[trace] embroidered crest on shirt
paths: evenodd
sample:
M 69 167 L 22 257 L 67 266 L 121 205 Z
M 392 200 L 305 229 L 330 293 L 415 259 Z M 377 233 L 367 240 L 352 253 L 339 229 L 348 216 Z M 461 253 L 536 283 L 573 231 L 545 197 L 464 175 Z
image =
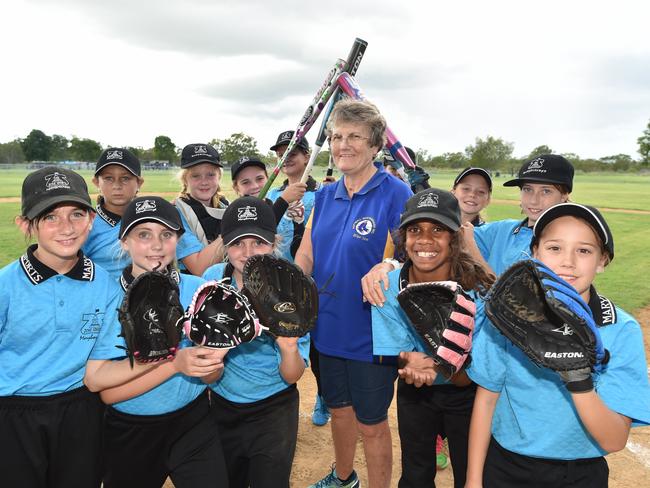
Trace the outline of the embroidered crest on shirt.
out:
M 367 236 L 375 232 L 376 226 L 374 219 L 371 217 L 363 217 L 355 221 L 353 225 L 354 232 L 353 237 L 360 238 L 364 240 L 368 239 L 364 236 Z
M 80 340 L 96 340 L 103 324 L 105 314 L 98 309 L 95 309 L 94 312 L 86 313 L 82 313 L 82 327 L 80 333 Z

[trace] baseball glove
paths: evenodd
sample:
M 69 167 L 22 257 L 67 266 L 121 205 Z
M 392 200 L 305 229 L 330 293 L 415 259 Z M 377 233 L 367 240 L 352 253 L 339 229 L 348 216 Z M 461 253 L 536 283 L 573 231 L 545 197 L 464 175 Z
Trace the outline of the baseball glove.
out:
M 519 348 L 537 365 L 549 368 L 559 373 L 571 392 L 590 391 L 593 387 L 591 372 L 602 368 L 609 358 L 609 353 L 604 349 L 598 328 L 595 324 L 591 310 L 574 288 L 538 260 L 526 260 L 515 264 L 505 271 L 493 286 L 486 300 L 486 313 L 498 330 Z
M 312 278 L 306 275 L 294 264 L 272 255 L 256 255 L 248 259 L 243 270 L 244 293 L 247 295 L 261 322 L 268 327 L 270 333 L 275 336 L 294 337 L 301 337 L 308 333 L 315 325 L 318 309 L 318 291 Z
M 250 305 L 247 298 L 235 288 L 224 282 L 208 281 L 198 288 L 186 313 L 184 324 L 185 335 L 196 345 L 218 349 L 228 349 L 233 348 L 243 342 L 250 342 L 261 334 L 263 328 L 260 324 L 256 314 Z
M 465 293 L 460 285 L 452 281 L 442 281 L 410 284 L 399 293 L 397 299 L 409 319 L 413 328 L 422 339 L 429 350 L 436 364 L 440 366 L 444 374 L 448 377 L 456 373 L 467 363 L 471 348 L 476 306 L 470 297 Z
M 134 360 L 142 363 L 153 362 L 171 358 L 175 355 L 180 339 L 180 320 L 183 315 L 183 309 L 180 303 L 178 285 L 169 275 L 154 271 L 140 274 L 131 284 L 126 292 L 118 312 L 119 321 L 122 327 L 122 335 L 125 339 L 127 352 L 132 368 Z

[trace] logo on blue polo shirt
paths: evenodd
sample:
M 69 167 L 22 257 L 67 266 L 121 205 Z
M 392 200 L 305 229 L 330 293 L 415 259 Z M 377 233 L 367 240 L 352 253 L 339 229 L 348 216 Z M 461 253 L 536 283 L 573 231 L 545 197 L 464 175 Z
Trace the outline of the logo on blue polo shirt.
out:
M 353 227 L 355 234 L 353 234 L 353 237 L 360 238 L 366 240 L 368 240 L 364 237 L 374 233 L 376 227 L 375 220 L 371 217 L 365 217 L 358 219 L 354 222 Z
M 86 313 L 82 314 L 82 319 L 83 323 L 82 328 L 80 332 L 80 340 L 96 340 L 103 324 L 104 316 L 104 312 L 102 312 L 98 309 L 95 309 L 95 311 L 90 313 Z

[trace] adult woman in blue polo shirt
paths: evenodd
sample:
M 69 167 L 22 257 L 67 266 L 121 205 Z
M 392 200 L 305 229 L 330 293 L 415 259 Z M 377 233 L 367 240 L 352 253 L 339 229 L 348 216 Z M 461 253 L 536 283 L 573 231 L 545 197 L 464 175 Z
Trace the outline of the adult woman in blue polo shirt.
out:
M 318 483 L 318 487 L 333 486 L 358 487 L 358 478 L 352 466 L 357 436 L 362 433 L 370 486 L 388 487 L 391 476 L 392 454 L 391 438 L 387 420 L 387 410 L 391 402 L 396 371 L 394 365 L 388 366 L 373 356 L 370 306 L 362 301 L 361 278 L 375 263 L 393 255 L 394 247 L 390 233 L 398 228 L 400 215 L 411 192 L 407 185 L 388 174 L 380 163 L 374 164 L 374 158 L 384 145 L 386 122 L 374 105 L 366 102 L 347 100 L 338 103 L 330 116 L 328 130 L 333 159 L 343 176 L 338 182 L 324 187 L 316 193 L 314 207 L 294 261 L 307 273 L 312 273 L 321 292 L 318 322 L 312 334 L 313 342 L 320 354 L 321 384 L 324 399 L 332 414 L 332 430 L 336 459 L 336 468 Z

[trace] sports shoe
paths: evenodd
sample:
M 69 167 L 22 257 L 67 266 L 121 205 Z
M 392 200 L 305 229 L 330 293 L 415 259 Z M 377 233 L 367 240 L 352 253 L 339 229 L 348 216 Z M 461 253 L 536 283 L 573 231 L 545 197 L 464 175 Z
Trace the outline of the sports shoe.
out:
M 436 442 L 436 470 L 442 470 L 448 467 L 449 461 L 448 457 L 444 451 L 444 446 L 445 447 L 443 439 L 438 435 Z
M 322 396 L 317 395 L 316 400 L 312 414 L 312 421 L 314 425 L 319 426 L 323 426 L 327 424 L 330 419 L 330 413 L 328 408 L 323 400 Z
M 336 475 L 335 466 L 332 466 L 332 469 L 330 473 L 322 479 L 314 484 L 308 486 L 307 488 L 360 488 L 360 483 L 357 475 L 355 471 L 352 472 L 350 482 L 342 483 Z

